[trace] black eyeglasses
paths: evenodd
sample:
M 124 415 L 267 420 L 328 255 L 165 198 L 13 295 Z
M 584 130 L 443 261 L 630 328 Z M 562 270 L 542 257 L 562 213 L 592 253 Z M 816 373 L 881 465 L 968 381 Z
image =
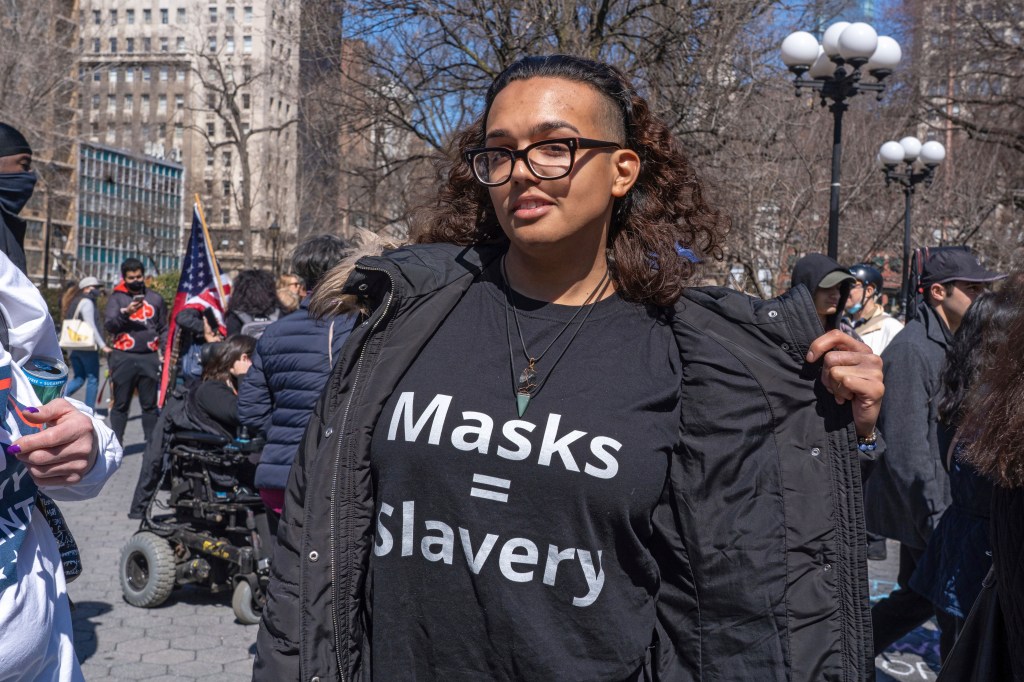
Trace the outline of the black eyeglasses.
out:
M 517 159 L 522 159 L 531 173 L 540 179 L 551 180 L 563 178 L 570 174 L 574 165 L 576 149 L 621 148 L 618 143 L 584 138 L 563 138 L 541 141 L 530 145 L 521 150 L 516 151 L 501 147 L 487 147 L 470 149 L 465 152 L 465 157 L 473 172 L 475 177 L 481 184 L 492 187 L 502 185 L 510 180 Z

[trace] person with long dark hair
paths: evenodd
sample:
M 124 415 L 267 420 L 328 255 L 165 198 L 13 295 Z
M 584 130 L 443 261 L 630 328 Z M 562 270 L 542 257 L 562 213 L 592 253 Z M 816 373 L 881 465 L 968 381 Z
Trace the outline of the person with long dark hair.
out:
M 935 606 L 954 618 L 954 631 L 941 633 L 946 642 L 942 649 L 945 655 L 950 649 L 982 587 L 982 582 L 991 565 L 991 549 L 988 530 L 992 483 L 964 460 L 964 453 L 972 441 L 971 433 L 960 427 L 967 397 L 983 368 L 999 360 L 992 353 L 1004 341 L 1007 325 L 1017 311 L 1004 298 L 987 291 L 977 298 L 967 311 L 953 338 L 942 375 L 942 387 L 938 406 L 940 451 L 944 453 L 943 464 L 950 477 L 951 504 L 943 514 L 909 583 L 912 589 L 930 599 Z
M 1004 337 L 993 348 L 990 362 L 985 365 L 967 397 L 967 408 L 962 422 L 974 436 L 964 455 L 965 460 L 993 482 L 990 531 L 998 603 L 1004 619 L 1009 640 L 1008 655 L 1012 665 L 1015 680 L 1024 680 L 1024 536 L 1024 436 L 1024 271 L 1013 274 L 999 295 L 1014 314 Z
M 209 432 L 235 438 L 240 424 L 238 416 L 238 393 L 241 381 L 252 365 L 252 360 L 256 347 L 256 339 L 245 335 L 235 335 L 213 345 L 203 364 L 202 381 L 189 392 L 188 416 Z
M 864 679 L 868 671 L 866 566 L 857 451 L 875 448 L 874 424 L 883 391 L 880 360 L 867 347 L 837 330 L 823 335 L 810 294 L 803 286 L 768 302 L 726 289 L 686 289 L 701 261 L 720 253 L 729 220 L 711 205 L 681 146 L 619 70 L 584 58 L 556 55 L 518 59 L 488 89 L 480 118 L 455 137 L 437 202 L 417 231 L 417 243 L 332 271 L 314 293 L 313 308 L 326 315 L 358 307 L 366 318 L 353 329 L 310 421 L 290 473 L 256 657 L 254 679 L 501 680 Z
M 233 336 L 241 333 L 244 325 L 255 322 L 272 322 L 280 317 L 281 309 L 277 296 L 275 280 L 269 271 L 254 269 L 240 271 L 232 283 L 232 292 L 225 316 L 225 320 L 228 336 Z

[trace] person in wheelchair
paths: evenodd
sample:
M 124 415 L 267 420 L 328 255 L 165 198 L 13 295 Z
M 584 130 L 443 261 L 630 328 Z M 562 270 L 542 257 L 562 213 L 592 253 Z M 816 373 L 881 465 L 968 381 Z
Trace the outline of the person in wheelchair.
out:
M 251 366 L 251 357 L 257 341 L 251 336 L 235 335 L 222 342 L 209 344 L 204 350 L 202 381 L 191 388 L 178 387 L 167 397 L 152 440 L 147 444 L 139 477 L 128 516 L 133 519 L 142 519 L 159 485 L 165 454 L 175 433 L 190 432 L 202 432 L 234 440 L 240 425 L 237 415 L 237 392 L 241 379 Z M 251 484 L 252 473 L 240 472 L 241 478 Z
M 203 365 L 202 382 L 189 392 L 186 408 L 187 416 L 204 431 L 235 438 L 239 427 L 237 404 L 238 389 L 241 379 L 253 364 L 251 358 L 256 346 L 256 338 L 239 334 L 214 345 Z

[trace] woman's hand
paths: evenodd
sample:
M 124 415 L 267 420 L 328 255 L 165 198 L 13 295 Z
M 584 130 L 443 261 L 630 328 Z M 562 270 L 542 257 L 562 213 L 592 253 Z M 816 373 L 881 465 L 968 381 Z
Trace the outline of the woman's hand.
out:
M 219 332 L 214 330 L 204 316 L 203 321 L 205 341 L 209 343 L 218 342 L 223 340 Z
M 96 461 L 98 446 L 91 419 L 66 400 L 57 399 L 38 408 L 28 407 L 23 412 L 24 419 L 30 423 L 46 427 L 42 432 L 23 436 L 8 447 L 8 451 L 26 465 L 29 473 L 38 485 L 53 486 L 77 484 L 88 472 Z
M 874 431 L 885 389 L 883 382 L 883 367 L 881 358 L 873 353 L 867 345 L 838 330 L 832 330 L 814 340 L 806 357 L 807 361 L 813 363 L 823 358 L 822 369 L 822 381 L 827 390 L 834 395 L 837 402 L 841 405 L 848 401 L 852 402 L 853 414 L 858 437 L 869 437 Z

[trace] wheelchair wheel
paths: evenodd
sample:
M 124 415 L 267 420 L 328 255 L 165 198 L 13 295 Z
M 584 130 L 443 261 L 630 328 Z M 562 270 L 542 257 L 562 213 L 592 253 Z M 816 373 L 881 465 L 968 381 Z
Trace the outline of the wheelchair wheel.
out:
M 121 551 L 120 564 L 120 582 L 125 600 L 136 607 L 149 608 L 159 606 L 168 598 L 175 585 L 175 559 L 172 549 L 166 540 L 152 533 L 140 532 L 133 536 Z
M 232 598 L 232 607 L 237 620 L 241 623 L 246 625 L 259 624 L 261 617 L 261 610 L 255 601 L 251 586 L 247 580 L 241 579 L 237 584 L 234 590 Z

